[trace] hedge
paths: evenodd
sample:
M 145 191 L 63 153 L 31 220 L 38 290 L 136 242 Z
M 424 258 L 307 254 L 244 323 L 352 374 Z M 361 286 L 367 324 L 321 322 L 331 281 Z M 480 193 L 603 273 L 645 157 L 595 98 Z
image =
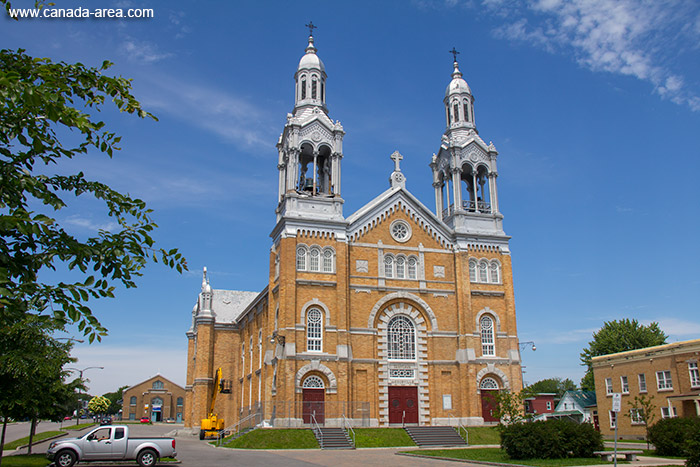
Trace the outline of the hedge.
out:
M 700 439 L 700 419 L 696 418 L 690 418 L 681 417 L 662 419 L 649 428 L 649 441 L 656 447 L 656 454 L 660 455 L 681 456 L 686 456 L 690 454 L 688 450 L 688 442 L 691 438 L 696 439 Z
M 580 424 L 566 420 L 548 420 L 535 422 L 514 424 L 504 428 L 501 433 L 501 445 L 511 459 L 554 459 L 572 457 L 594 457 L 593 452 L 604 448 L 601 434 L 595 430 L 592 424 L 586 423 Z

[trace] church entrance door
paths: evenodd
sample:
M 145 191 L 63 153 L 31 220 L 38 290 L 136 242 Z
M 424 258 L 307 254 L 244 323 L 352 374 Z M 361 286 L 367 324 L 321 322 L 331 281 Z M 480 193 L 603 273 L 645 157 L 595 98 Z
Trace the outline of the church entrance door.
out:
M 484 422 L 497 422 L 500 420 L 493 415 L 493 411 L 496 407 L 495 395 L 498 390 L 488 390 L 481 388 L 481 395 L 482 415 Z
M 321 425 L 324 424 L 325 418 L 325 389 L 311 389 L 303 388 L 303 400 L 302 409 L 303 423 L 310 424 L 312 414 L 315 414 L 316 421 Z
M 389 388 L 389 423 L 394 424 L 409 423 L 414 424 L 418 424 L 418 394 L 417 387 L 403 386 L 394 386 Z

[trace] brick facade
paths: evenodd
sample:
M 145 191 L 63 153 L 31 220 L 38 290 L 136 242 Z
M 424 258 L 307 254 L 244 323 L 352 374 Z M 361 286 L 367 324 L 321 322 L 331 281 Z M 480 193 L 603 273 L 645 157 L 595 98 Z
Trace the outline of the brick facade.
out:
M 698 374 L 698 362 L 700 358 L 700 339 L 595 357 L 592 361 L 596 388 L 597 403 L 601 432 L 605 435 L 614 435 L 614 428 L 611 424 L 612 393 L 621 393 L 621 411 L 617 416 L 618 434 L 624 437 L 641 438 L 645 437 L 645 428 L 643 423 L 635 422 L 630 411 L 636 395 L 644 394 L 653 399 L 656 409 L 656 420 L 669 416 L 700 417 L 700 374 Z
M 183 422 L 186 411 L 185 389 L 159 374 L 136 385 L 130 387 L 123 392 L 122 420 L 138 420 L 145 416 L 156 423 L 171 418 L 177 422 Z

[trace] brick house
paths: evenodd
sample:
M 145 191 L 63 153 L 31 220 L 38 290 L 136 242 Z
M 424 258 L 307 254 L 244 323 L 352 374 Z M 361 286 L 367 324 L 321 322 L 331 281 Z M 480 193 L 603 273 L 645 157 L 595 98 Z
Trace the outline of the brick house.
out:
M 497 194 L 496 148 L 479 137 L 474 120 L 474 98 L 455 61 L 444 100 L 446 125 L 437 153 L 420 163 L 430 163 L 436 206 L 432 211 L 407 190 L 399 151 L 394 153 L 388 189 L 348 217 L 344 217 L 341 178 L 344 130 L 339 122 L 330 119 L 326 105 L 326 73 L 311 36 L 295 75 L 295 105 L 278 140 L 278 205 L 274 208 L 277 224 L 272 228 L 268 284 L 261 292 L 213 289 L 205 268 L 201 290 L 194 306 L 188 337 L 186 426 L 197 428 L 217 390 L 215 412 L 229 426 L 254 412 L 272 426 L 307 426 L 313 413 L 319 423 L 338 424 L 343 416 L 358 426 L 386 426 L 403 423 L 425 425 L 494 422 L 490 404 L 492 391 L 507 388 L 517 392 L 522 388 L 509 241 L 503 229 Z M 213 386 L 216 369 L 222 369 L 225 391 Z
M 679 416 L 684 417 L 700 417 L 700 374 L 698 368 L 698 361 L 700 357 L 700 339 L 697 339 L 595 357 L 592 360 L 600 418 L 601 432 L 607 435 L 613 434 L 616 422 L 620 436 L 641 438 L 645 436 L 645 427 L 631 406 L 636 395 L 645 394 L 652 399 L 657 408 L 656 419 Z M 612 397 L 613 393 L 620 393 L 622 401 L 621 412 L 617 415 L 611 411 L 612 405 Z
M 540 415 L 554 412 L 555 406 L 556 408 L 558 398 L 556 393 L 537 393 L 530 397 L 524 399 L 525 411 L 527 414 Z
M 124 390 L 123 393 L 122 420 L 138 420 L 145 416 L 153 422 L 160 422 L 172 418 L 178 423 L 182 422 L 185 411 L 185 389 L 159 374 Z

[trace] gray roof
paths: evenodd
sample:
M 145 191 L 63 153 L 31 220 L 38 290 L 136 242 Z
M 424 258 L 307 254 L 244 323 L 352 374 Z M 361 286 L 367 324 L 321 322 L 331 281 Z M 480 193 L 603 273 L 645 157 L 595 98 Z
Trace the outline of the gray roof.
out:
M 212 291 L 212 311 L 215 317 L 215 322 L 220 323 L 234 323 L 238 318 L 261 292 L 256 292 L 214 289 Z

